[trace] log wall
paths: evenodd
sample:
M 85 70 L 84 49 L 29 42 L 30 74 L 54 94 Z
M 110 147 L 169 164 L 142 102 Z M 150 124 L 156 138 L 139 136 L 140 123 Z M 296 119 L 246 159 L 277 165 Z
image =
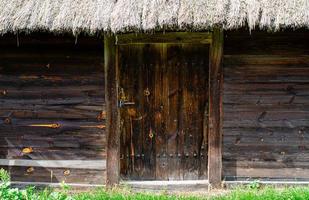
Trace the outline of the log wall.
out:
M 72 38 L 68 36 L 56 36 L 45 34 L 33 34 L 30 36 L 24 35 L 16 36 L 8 35 L 1 37 L 0 42 L 0 167 L 4 167 L 9 170 L 13 181 L 22 182 L 44 182 L 51 183 L 62 182 L 84 184 L 105 184 L 106 146 L 104 127 L 105 114 L 104 107 L 103 40 L 95 38 Z
M 39 183 L 37 182 L 52 183 L 61 182 L 87 184 L 105 184 L 106 151 L 104 93 L 103 40 L 95 38 L 72 38 L 68 36 L 55 36 L 42 34 L 27 36 L 23 35 L 18 37 L 9 35 L 0 38 L 0 166 L 8 169 L 12 176 L 13 181 Z M 309 32 L 300 30 L 295 32 L 289 31 L 274 34 L 263 32 L 254 32 L 250 35 L 248 31 L 226 32 L 225 37 L 223 68 L 224 83 L 223 88 L 223 177 L 228 180 L 255 178 L 292 179 L 309 179 L 309 171 L 309 48 Z
M 290 31 L 273 34 L 264 32 L 252 32 L 250 36 L 249 31 L 227 32 L 225 36 L 224 79 L 224 106 L 223 169 L 224 179 L 262 178 L 285 179 L 309 179 L 309 74 L 309 32 L 300 30 L 295 32 Z

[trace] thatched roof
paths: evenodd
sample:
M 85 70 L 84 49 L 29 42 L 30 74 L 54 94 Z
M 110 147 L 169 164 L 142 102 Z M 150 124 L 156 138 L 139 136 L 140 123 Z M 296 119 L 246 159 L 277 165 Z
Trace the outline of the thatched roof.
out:
M 89 33 L 94 33 L 98 31 L 127 32 L 125 31 L 150 31 L 158 29 L 195 30 L 203 30 L 211 28 L 214 25 L 220 25 L 227 29 L 240 28 L 238 27 L 247 26 L 252 29 L 256 27 L 272 29 L 279 30 L 277 29 L 288 27 L 296 28 L 301 27 L 309 27 L 309 0 L 0 0 L 0 33 L 24 31 L 44 30 L 58 32 L 69 31 L 75 33 L 85 31 Z

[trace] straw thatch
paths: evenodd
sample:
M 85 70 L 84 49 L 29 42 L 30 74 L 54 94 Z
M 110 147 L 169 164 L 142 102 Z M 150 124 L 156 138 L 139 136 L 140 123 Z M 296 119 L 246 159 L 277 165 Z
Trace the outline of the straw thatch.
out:
M 98 31 L 126 32 L 129 31 L 146 31 L 166 29 L 183 30 L 205 30 L 210 28 L 214 25 L 220 25 L 227 29 L 240 28 L 238 27 L 247 26 L 251 29 L 258 27 L 275 30 L 288 27 L 296 28 L 301 27 L 309 27 L 309 0 L 0 0 L 0 33 L 24 31 L 44 30 L 58 32 L 69 31 L 75 33 L 83 31 L 90 33 L 94 33 Z

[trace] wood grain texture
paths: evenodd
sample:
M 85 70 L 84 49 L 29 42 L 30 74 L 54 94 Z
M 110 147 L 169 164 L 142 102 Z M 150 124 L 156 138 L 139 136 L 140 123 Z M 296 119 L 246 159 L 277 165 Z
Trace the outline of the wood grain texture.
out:
M 71 182 L 87 184 L 95 183 L 100 184 L 105 184 L 105 168 L 95 169 L 97 165 L 106 159 L 105 119 L 106 119 L 104 94 L 103 42 L 93 38 L 88 38 L 81 36 L 75 45 L 75 39 L 68 36 L 55 36 L 47 34 L 20 36 L 20 46 L 16 48 L 16 36 L 6 35 L 0 38 L 0 89 L 0 151 L 1 167 L 7 168 L 13 179 L 27 181 L 35 184 L 39 181 L 49 181 L 50 171 L 55 169 L 61 178 L 53 179 L 53 183 L 64 180 L 63 171 L 70 170 Z M 87 176 L 87 168 L 96 175 L 103 174 L 99 178 L 93 175 Z M 26 170 L 32 167 L 35 171 L 30 175 L 26 175 Z M 71 163 L 63 163 L 63 160 L 69 160 Z M 27 152 L 25 149 L 32 150 Z
M 209 143 L 208 150 L 208 177 L 209 183 L 212 188 L 217 188 L 221 187 L 222 171 L 222 122 L 223 118 L 222 103 L 222 86 L 223 82 L 222 77 L 223 73 L 222 72 L 223 45 L 224 40 L 223 31 L 222 29 L 214 29 L 213 34 L 213 41 L 210 48 L 210 55 L 209 59 L 210 63 L 209 68 L 209 128 L 208 139 Z
M 184 44 L 180 45 L 162 44 L 154 44 L 140 45 L 129 45 L 120 47 L 121 66 L 120 67 L 120 84 L 129 102 L 134 102 L 135 104 L 121 108 L 123 124 L 122 132 L 121 169 L 122 175 L 124 179 L 135 180 L 186 180 L 207 179 L 207 135 L 205 138 L 205 119 L 207 122 L 207 113 L 208 85 L 208 56 L 204 56 L 209 52 L 209 46 L 205 45 L 194 45 Z
M 164 33 L 144 34 L 129 34 L 117 35 L 117 45 L 148 44 L 162 44 L 164 43 L 165 45 L 170 44 L 210 44 L 212 41 L 212 36 L 210 32 L 168 32 Z
M 98 169 L 105 170 L 106 168 L 106 160 L 36 160 L 16 159 L 0 159 L 0 166 L 16 166 L 35 167 L 56 168 L 60 168 L 79 169 Z
M 119 97 L 118 99 L 119 86 L 118 50 L 115 44 L 115 37 L 105 35 L 104 40 L 104 57 L 105 65 L 104 63 L 105 75 L 105 91 L 106 113 L 106 122 L 107 144 L 107 174 L 106 185 L 113 186 L 119 183 L 120 175 L 119 177 L 120 171 L 120 112 L 118 106 Z
M 15 167 L 9 167 L 8 170 L 11 176 L 11 180 L 15 182 L 31 182 L 34 184 L 38 182 L 39 183 L 43 182 L 48 183 L 60 183 L 62 182 L 79 184 L 83 183 L 84 184 L 101 184 L 103 185 L 106 179 L 106 170 L 90 169 L 81 169 L 59 168 L 37 167 L 28 167 L 24 166 L 20 167 Z
M 274 179 L 278 180 L 297 179 L 308 180 L 308 126 L 309 118 L 308 114 L 309 90 L 309 59 L 308 32 L 301 30 L 296 31 L 288 31 L 272 34 L 260 31 L 255 31 L 250 35 L 240 31 L 226 34 L 224 65 L 224 111 L 223 164 L 223 174 L 226 179 Z

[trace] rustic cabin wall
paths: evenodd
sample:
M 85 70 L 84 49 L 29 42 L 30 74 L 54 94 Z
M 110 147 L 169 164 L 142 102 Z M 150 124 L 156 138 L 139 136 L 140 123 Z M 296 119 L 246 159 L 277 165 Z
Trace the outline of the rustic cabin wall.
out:
M 269 33 L 261 31 L 253 31 L 250 35 L 249 31 L 227 32 L 225 36 L 224 77 L 224 111 L 223 174 L 226 180 L 231 180 L 248 178 L 287 179 L 309 179 L 309 109 L 309 32 L 304 30 Z
M 17 39 L 16 35 L 4 35 L 0 39 L 0 167 L 8 169 L 13 181 L 19 182 L 46 183 L 55 183 L 64 181 L 68 183 L 87 184 L 105 184 L 105 161 L 106 155 L 105 151 L 106 141 L 104 129 L 105 120 L 104 101 L 104 94 L 103 39 L 81 37 L 76 39 L 68 36 L 57 36 L 41 33 L 40 34 L 20 35 Z

